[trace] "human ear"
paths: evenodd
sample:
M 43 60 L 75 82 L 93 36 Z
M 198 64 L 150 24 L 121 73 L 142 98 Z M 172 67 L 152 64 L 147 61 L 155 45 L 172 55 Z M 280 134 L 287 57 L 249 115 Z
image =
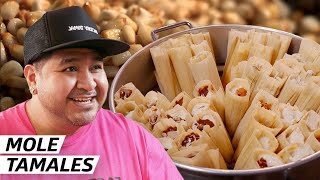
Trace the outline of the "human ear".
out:
M 31 94 L 33 94 L 33 95 L 37 93 L 37 77 L 36 70 L 34 65 L 29 64 L 25 66 L 24 71 L 24 75 L 27 81 Z

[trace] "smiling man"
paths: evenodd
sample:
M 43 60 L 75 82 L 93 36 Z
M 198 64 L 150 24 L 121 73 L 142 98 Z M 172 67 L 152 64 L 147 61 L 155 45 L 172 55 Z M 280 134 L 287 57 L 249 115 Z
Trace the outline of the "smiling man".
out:
M 25 38 L 25 65 L 24 74 L 27 80 L 32 97 L 31 99 L 5 111 L 0 113 L 0 135 L 67 135 L 59 155 L 100 155 L 94 174 L 84 175 L 0 175 L 0 180 L 15 179 L 125 179 L 182 179 L 174 164 L 161 145 L 154 137 L 133 121 L 125 118 L 121 115 L 102 109 L 102 106 L 106 99 L 109 85 L 103 67 L 102 59 L 106 56 L 114 55 L 128 50 L 129 46 L 123 42 L 107 39 L 101 39 L 97 31 L 96 26 L 86 13 L 80 7 L 71 7 L 48 12 L 27 31 Z

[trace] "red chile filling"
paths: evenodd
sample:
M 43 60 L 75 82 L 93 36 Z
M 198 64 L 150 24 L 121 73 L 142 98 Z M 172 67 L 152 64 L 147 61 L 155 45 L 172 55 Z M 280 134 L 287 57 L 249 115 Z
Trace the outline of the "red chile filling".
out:
M 163 131 L 164 134 L 168 134 L 166 133 L 173 131 L 177 131 L 177 127 L 171 127 L 167 128 L 167 130 Z
M 272 105 L 267 103 L 262 100 L 259 102 L 261 103 L 261 107 L 266 108 L 264 109 L 270 110 L 272 106 Z
M 120 98 L 123 99 L 127 98 L 132 94 L 132 90 L 128 89 L 121 89 L 120 92 Z
M 247 90 L 243 88 L 239 88 L 239 90 L 238 88 L 236 92 L 238 96 L 246 96 L 247 94 Z
M 268 167 L 267 161 L 263 158 L 261 158 L 256 162 L 259 164 L 260 168 L 264 168 Z
M 198 129 L 202 131 L 204 126 L 207 125 L 211 126 L 210 127 L 210 128 L 214 127 L 214 123 L 211 121 L 207 119 L 203 120 L 201 119 L 197 121 L 198 125 L 197 124 Z
M 320 142 L 320 137 L 315 138 Z
M 190 133 L 192 134 L 187 135 L 183 141 L 182 141 L 181 145 L 185 147 L 192 142 L 197 140 L 201 137 L 200 136 L 194 133 Z
M 181 98 L 181 99 L 176 101 L 176 104 L 179 104 L 181 107 L 183 103 L 183 98 Z
M 198 92 L 199 96 L 205 96 L 206 97 L 209 91 L 208 90 L 208 86 L 206 86 L 204 87 L 199 89 Z

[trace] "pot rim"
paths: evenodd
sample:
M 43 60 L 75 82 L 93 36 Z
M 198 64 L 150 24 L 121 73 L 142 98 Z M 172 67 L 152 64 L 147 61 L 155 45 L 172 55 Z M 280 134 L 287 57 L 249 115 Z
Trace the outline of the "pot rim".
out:
M 129 65 L 130 61 L 134 59 L 139 54 L 146 49 L 149 49 L 154 46 L 170 38 L 175 37 L 179 35 L 187 33 L 191 33 L 195 31 L 203 32 L 204 29 L 209 29 L 214 28 L 247 30 L 252 29 L 260 30 L 270 32 L 274 32 L 292 37 L 294 39 L 301 41 L 303 38 L 294 34 L 287 32 L 271 28 L 259 26 L 249 25 L 226 24 L 222 25 L 212 25 L 197 27 L 177 32 L 164 37 L 158 39 L 145 46 L 129 58 L 122 66 L 119 71 L 114 78 L 114 80 L 111 85 L 109 93 L 109 107 L 112 112 L 115 112 L 115 107 L 114 98 L 116 82 L 120 75 L 123 74 L 125 67 Z M 187 165 L 177 162 L 173 160 L 176 166 L 181 169 L 185 170 L 209 175 L 209 174 L 213 175 L 234 176 L 243 176 L 264 174 L 269 173 L 273 173 L 279 171 L 288 171 L 293 168 L 300 166 L 318 158 L 320 158 L 320 151 L 313 154 L 295 162 L 286 163 L 286 164 L 278 166 L 258 169 L 242 170 L 226 170 L 209 168 Z

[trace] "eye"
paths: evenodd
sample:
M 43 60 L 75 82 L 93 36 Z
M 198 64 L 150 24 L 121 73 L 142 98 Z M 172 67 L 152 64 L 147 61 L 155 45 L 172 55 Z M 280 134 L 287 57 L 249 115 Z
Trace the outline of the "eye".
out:
M 69 67 L 64 70 L 64 71 L 69 72 L 75 72 L 79 69 L 77 67 L 73 66 L 71 67 Z
M 102 69 L 102 65 L 98 64 L 100 65 L 95 65 L 94 64 L 93 69 L 97 70 L 95 69 Z
M 103 69 L 103 65 L 99 64 L 95 64 L 97 65 L 92 66 L 91 71 L 94 72 L 98 72 Z

